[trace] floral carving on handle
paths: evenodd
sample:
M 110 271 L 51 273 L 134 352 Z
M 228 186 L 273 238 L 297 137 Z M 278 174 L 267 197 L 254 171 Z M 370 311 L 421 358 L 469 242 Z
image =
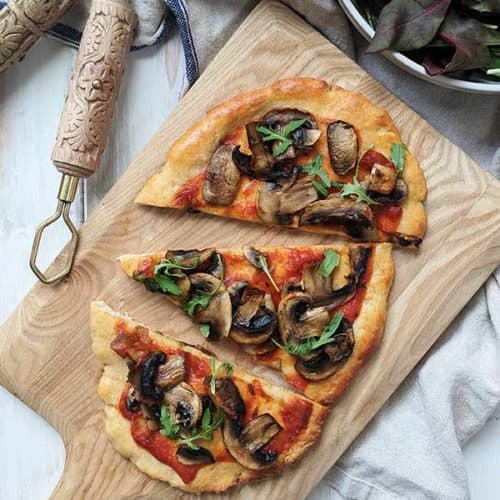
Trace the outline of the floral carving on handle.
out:
M 75 0 L 9 0 L 6 7 L 0 10 L 0 73 L 6 69 L 9 65 L 19 59 L 33 44 L 39 37 L 41 32 L 51 27 L 63 14 Z
M 118 90 L 131 43 L 136 19 L 132 9 L 108 0 L 94 0 L 88 21 L 81 42 L 80 49 L 71 80 L 52 156 L 52 160 L 61 172 L 86 177 L 96 170 L 105 147 Z

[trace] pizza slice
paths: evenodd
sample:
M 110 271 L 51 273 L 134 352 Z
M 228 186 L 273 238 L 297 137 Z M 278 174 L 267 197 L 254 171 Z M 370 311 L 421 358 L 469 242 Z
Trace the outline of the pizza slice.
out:
M 388 297 L 393 277 L 393 266 L 390 243 L 317 245 L 315 246 L 229 249 L 175 250 L 146 255 L 126 255 L 119 258 L 122 267 L 127 275 L 144 284 L 147 290 L 164 295 L 183 309 L 199 326 L 201 334 L 209 340 L 230 339 L 261 362 L 280 371 L 293 387 L 321 404 L 331 404 L 340 396 L 370 353 L 379 343 L 385 321 Z
M 102 302 L 92 302 L 90 310 L 92 342 L 94 352 L 104 369 L 97 391 L 105 403 L 105 421 L 106 431 L 115 449 L 153 479 L 158 479 L 189 492 L 222 492 L 236 485 L 274 473 L 301 457 L 320 435 L 321 426 L 328 413 L 328 409 L 304 397 L 254 376 L 227 362 L 221 362 L 196 348 L 180 343 L 161 333 L 155 332 L 112 310 Z
M 404 144 L 394 123 L 387 112 L 373 104 L 363 96 L 312 78 L 292 78 L 278 81 L 268 87 L 241 94 L 211 110 L 176 140 L 167 155 L 166 163 L 161 171 L 148 180 L 135 200 L 142 204 L 202 212 L 275 226 L 285 226 L 323 233 L 335 234 L 361 241 L 391 241 L 403 246 L 419 246 L 426 229 L 426 216 L 423 203 L 426 197 L 426 182 L 418 161 Z

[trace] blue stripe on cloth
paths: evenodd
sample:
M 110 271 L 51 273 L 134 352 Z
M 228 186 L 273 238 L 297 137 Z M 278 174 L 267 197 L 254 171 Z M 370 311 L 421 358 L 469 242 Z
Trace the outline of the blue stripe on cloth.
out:
M 170 35 L 175 25 L 178 27 L 184 51 L 187 83 L 191 86 L 195 82 L 199 75 L 199 67 L 198 60 L 190 28 L 188 11 L 184 0 L 164 0 L 169 10 L 163 22 L 163 26 L 158 36 L 152 45 L 162 42 Z M 58 22 L 50 29 L 46 32 L 51 36 L 64 42 L 74 47 L 78 47 L 82 36 L 81 32 L 71 27 Z M 133 46 L 131 50 L 138 50 L 147 47 L 148 45 Z M 0 9 L 6 6 L 6 2 L 0 1 Z

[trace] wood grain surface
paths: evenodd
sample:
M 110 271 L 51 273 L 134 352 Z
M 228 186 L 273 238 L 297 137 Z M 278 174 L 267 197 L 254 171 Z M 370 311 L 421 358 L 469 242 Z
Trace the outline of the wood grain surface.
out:
M 401 130 L 404 140 L 422 163 L 429 186 L 429 231 L 419 253 L 395 251 L 396 275 L 383 344 L 333 410 L 319 443 L 300 462 L 279 477 L 237 489 L 231 496 L 237 498 L 302 498 L 311 490 L 398 386 L 500 261 L 500 186 L 464 154 L 294 14 L 279 3 L 265 1 L 252 13 L 166 122 L 81 229 L 81 243 L 72 274 L 64 283 L 50 287 L 36 285 L 0 330 L 0 382 L 52 424 L 62 436 L 67 449 L 65 472 L 54 494 L 55 498 L 102 498 L 149 497 L 188 498 L 185 494 L 144 476 L 112 449 L 103 431 L 102 405 L 95 392 L 99 369 L 91 353 L 88 326 L 88 303 L 97 296 L 119 310 L 129 312 L 137 319 L 187 342 L 201 343 L 197 331 L 183 315 L 161 297 L 152 297 L 138 284 L 132 283 L 120 272 L 114 258 L 124 252 L 144 252 L 167 247 L 236 246 L 248 243 L 263 245 L 318 243 L 332 239 L 285 229 L 272 229 L 241 222 L 132 205 L 132 200 L 147 177 L 160 168 L 170 143 L 210 106 L 238 92 L 269 83 L 279 77 L 301 75 L 318 77 L 360 92 L 389 111 Z M 209 345 L 214 352 L 247 368 L 254 368 L 246 357 L 231 346 Z M 269 375 L 261 367 L 257 372 Z

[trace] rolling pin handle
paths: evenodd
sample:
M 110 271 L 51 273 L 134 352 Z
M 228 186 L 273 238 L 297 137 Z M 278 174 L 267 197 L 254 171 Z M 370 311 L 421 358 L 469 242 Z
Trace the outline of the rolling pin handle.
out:
M 97 170 L 106 144 L 118 91 L 130 49 L 137 21 L 137 16 L 126 0 L 93 0 L 88 20 L 80 44 L 80 49 L 74 67 L 64 105 L 52 154 L 52 161 L 61 173 L 83 178 L 89 176 Z

